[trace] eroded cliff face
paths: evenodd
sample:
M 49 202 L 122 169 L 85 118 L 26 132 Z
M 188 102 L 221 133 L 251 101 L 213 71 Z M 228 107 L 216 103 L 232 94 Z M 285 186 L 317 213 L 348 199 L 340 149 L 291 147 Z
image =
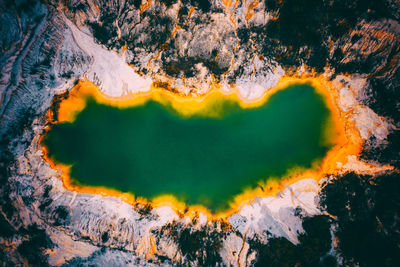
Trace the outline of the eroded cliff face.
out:
M 399 203 L 395 194 L 385 195 L 383 188 L 399 188 L 397 171 L 400 165 L 399 113 L 399 3 L 395 1 L 356 1 L 350 4 L 339 1 L 254 1 L 138 1 L 37 1 L 5 2 L 1 4 L 1 60 L 0 153 L 1 201 L 1 261 L 12 264 L 133 265 L 185 264 L 194 265 L 268 265 L 297 264 L 308 265 L 338 263 L 367 265 L 372 262 L 382 260 L 387 266 L 396 265 L 399 239 L 397 232 Z M 166 207 L 137 204 L 132 206 L 121 198 L 68 191 L 63 185 L 60 170 L 53 169 L 43 158 L 40 137 L 51 120 L 46 114 L 55 96 L 65 95 L 79 79 L 86 79 L 96 84 L 105 95 L 117 97 L 150 90 L 152 84 L 178 94 L 200 96 L 216 86 L 228 91 L 237 90 L 245 100 L 256 99 L 278 83 L 284 75 L 324 77 L 331 85 L 331 92 L 340 115 L 357 133 L 346 132 L 349 142 L 364 143 L 362 155 L 350 154 L 337 164 L 337 171 L 318 182 L 308 177 L 287 185 L 276 195 L 269 197 L 256 197 L 227 218 L 213 219 L 200 212 L 191 216 Z M 385 244 L 386 251 L 377 250 L 374 258 L 350 249 L 353 243 L 344 237 L 350 230 L 363 236 L 364 232 L 373 236 L 366 241 Z M 382 204 L 385 197 L 391 197 L 387 210 Z M 364 229 L 353 227 L 357 225 L 369 225 Z M 359 215 L 361 206 L 365 213 Z M 332 201 L 336 197 L 344 201 Z

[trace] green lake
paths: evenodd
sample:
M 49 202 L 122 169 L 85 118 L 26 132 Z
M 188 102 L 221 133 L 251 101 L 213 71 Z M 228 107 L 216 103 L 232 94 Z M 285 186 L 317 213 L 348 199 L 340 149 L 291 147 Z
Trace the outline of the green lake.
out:
M 313 162 L 321 160 L 331 147 L 325 139 L 326 128 L 331 114 L 323 99 L 309 84 L 298 84 L 289 87 L 272 95 L 265 105 L 257 108 L 243 109 L 234 101 L 223 100 L 217 104 L 224 108 L 221 118 L 194 116 L 187 118 L 182 117 L 173 109 L 152 101 L 140 106 L 121 109 L 96 103 L 93 99 L 89 99 L 86 107 L 77 117 L 73 123 L 60 123 L 51 127 L 43 141 L 49 152 L 49 157 L 57 163 L 72 164 L 71 177 L 78 185 L 103 186 L 150 199 L 163 194 L 172 194 L 188 204 L 202 204 L 213 212 L 225 210 L 231 200 L 245 188 L 258 186 L 259 182 L 271 177 L 281 177 L 294 167 L 310 168 Z

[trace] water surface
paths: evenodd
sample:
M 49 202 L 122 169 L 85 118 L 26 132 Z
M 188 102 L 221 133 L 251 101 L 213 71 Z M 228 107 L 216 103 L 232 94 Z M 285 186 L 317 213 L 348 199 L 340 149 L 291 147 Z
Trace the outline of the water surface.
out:
M 62 123 L 52 126 L 44 140 L 44 145 L 48 147 L 49 155 L 56 163 L 72 164 L 71 177 L 80 185 L 104 186 L 150 199 L 163 194 L 172 194 L 189 204 L 201 204 L 213 211 L 220 211 L 226 209 L 229 201 L 246 187 L 256 187 L 260 181 L 264 181 L 271 176 L 280 177 L 293 167 L 310 168 L 313 162 L 324 157 L 330 147 L 323 140 L 325 126 L 330 114 L 321 96 L 309 85 L 294 85 L 271 96 L 266 104 L 258 108 L 241 109 L 236 102 L 220 100 L 224 111 L 221 118 L 209 118 L 197 116 L 183 118 L 174 110 L 152 101 L 140 106 L 123 109 L 99 104 L 90 98 L 86 107 L 77 117 L 73 123 Z

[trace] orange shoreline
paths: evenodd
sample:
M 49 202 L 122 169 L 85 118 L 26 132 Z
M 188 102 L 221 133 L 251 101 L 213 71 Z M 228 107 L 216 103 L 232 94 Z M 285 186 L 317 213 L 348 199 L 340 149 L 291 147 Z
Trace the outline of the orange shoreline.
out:
M 120 97 L 113 97 L 107 96 L 94 84 L 86 80 L 80 81 L 70 92 L 69 97 L 61 101 L 58 111 L 58 120 L 54 123 L 65 122 L 73 122 L 77 114 L 85 108 L 86 100 L 90 95 L 96 102 L 121 108 L 131 107 L 144 104 L 146 101 L 153 100 L 172 107 L 182 115 L 188 117 L 194 114 L 214 117 L 220 115 L 218 110 L 213 109 L 213 104 L 220 99 L 234 100 L 243 108 L 252 108 L 260 106 L 266 103 L 271 95 L 294 84 L 305 83 L 311 84 L 315 88 L 316 92 L 322 96 L 331 113 L 331 122 L 325 126 L 326 132 L 325 141 L 334 144 L 320 163 L 316 163 L 314 168 L 306 170 L 293 169 L 278 181 L 270 179 L 265 182 L 261 182 L 259 187 L 244 189 L 243 193 L 236 196 L 230 204 L 230 208 L 226 211 L 214 214 L 202 205 L 193 205 L 189 206 L 179 201 L 172 195 L 163 195 L 150 200 L 135 196 L 131 193 L 125 193 L 105 187 L 83 186 L 72 184 L 72 179 L 69 174 L 71 166 L 55 163 L 48 156 L 48 151 L 41 141 L 45 133 L 41 137 L 39 143 L 42 147 L 44 153 L 43 158 L 55 169 L 59 169 L 64 186 L 67 190 L 84 193 L 90 193 L 116 197 L 132 205 L 139 204 L 145 205 L 150 203 L 154 207 L 169 206 L 179 214 L 192 217 L 199 213 L 206 214 L 208 218 L 221 219 L 228 217 L 240 209 L 244 205 L 249 203 L 256 197 L 266 197 L 275 195 L 289 185 L 306 178 L 318 181 L 328 174 L 336 174 L 340 171 L 336 162 L 346 162 L 348 155 L 358 155 L 361 151 L 363 142 L 354 123 L 348 120 L 346 115 L 337 107 L 338 93 L 331 82 L 322 76 L 314 77 L 301 77 L 301 78 L 285 76 L 281 78 L 277 85 L 269 90 L 261 97 L 251 101 L 247 101 L 241 97 L 237 90 L 229 92 L 221 90 L 220 86 L 216 85 L 206 94 L 202 96 L 184 96 L 153 86 L 148 92 L 124 95 Z M 52 117 L 52 112 L 49 108 L 48 119 Z

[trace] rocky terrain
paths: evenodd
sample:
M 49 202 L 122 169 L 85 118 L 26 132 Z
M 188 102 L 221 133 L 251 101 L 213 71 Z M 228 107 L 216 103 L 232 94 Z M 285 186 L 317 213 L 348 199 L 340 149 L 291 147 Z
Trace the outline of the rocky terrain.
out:
M 396 0 L 319 0 L 251 1 L 163 0 L 65 1 L 7 0 L 0 3 L 0 259 L 3 266 L 25 265 L 56 266 L 67 264 L 75 266 L 175 265 L 292 266 L 400 266 L 399 209 L 400 169 L 400 62 L 400 2 Z M 288 185 L 278 194 L 270 197 L 257 197 L 226 218 L 213 219 L 200 212 L 192 217 L 167 207 L 154 207 L 150 204 L 126 203 L 122 198 L 68 191 L 60 178 L 61 172 L 52 168 L 44 159 L 39 139 L 51 122 L 46 115 L 54 98 L 67 92 L 80 80 L 86 79 L 96 84 L 104 94 L 114 97 L 150 90 L 152 84 L 181 95 L 203 95 L 217 84 L 225 90 L 237 90 L 245 100 L 255 99 L 277 84 L 280 79 L 287 76 L 322 77 L 330 83 L 341 118 L 354 126 L 357 131 L 356 141 L 364 143 L 360 155 L 348 155 L 345 162 L 337 162 L 338 170 L 317 182 L 309 177 Z

